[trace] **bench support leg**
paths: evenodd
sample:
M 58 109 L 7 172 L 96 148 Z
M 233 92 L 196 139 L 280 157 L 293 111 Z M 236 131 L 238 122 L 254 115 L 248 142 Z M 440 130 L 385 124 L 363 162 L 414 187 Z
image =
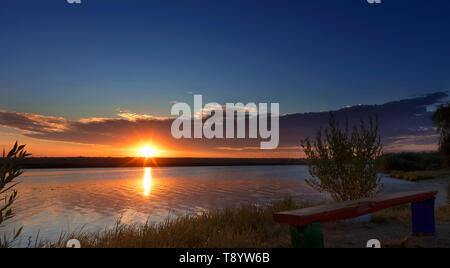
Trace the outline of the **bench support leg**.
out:
M 323 235 L 320 222 L 314 222 L 314 223 L 304 226 L 299 227 L 295 226 L 290 226 L 291 238 L 292 244 L 294 248 L 324 248 L 324 242 Z
M 435 235 L 435 216 L 434 212 L 435 204 L 435 197 L 433 197 L 424 201 L 414 202 L 411 204 L 412 216 L 412 229 L 413 235 Z

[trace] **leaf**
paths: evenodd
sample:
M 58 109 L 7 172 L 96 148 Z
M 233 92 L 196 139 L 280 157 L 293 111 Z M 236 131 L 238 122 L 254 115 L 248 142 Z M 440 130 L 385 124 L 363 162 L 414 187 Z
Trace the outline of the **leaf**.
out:
M 18 167 L 18 163 L 22 160 L 25 159 L 28 155 L 25 150 L 25 145 L 21 145 L 19 146 L 17 140 L 13 147 L 8 154 L 5 153 L 5 149 L 3 149 L 3 158 L 0 164 L 0 196 L 0 201 L 4 201 L 4 205 L 0 205 L 0 224 L 13 217 L 14 215 L 13 211 L 11 208 L 18 195 L 17 191 L 13 189 L 21 182 L 13 182 L 24 172 Z M 5 237 L 1 244 L 4 245 L 8 242 Z M 11 190 L 13 192 L 8 195 Z M 21 232 L 22 228 L 18 231 Z M 19 155 L 19 158 L 16 157 Z
M 23 229 L 23 227 L 20 227 L 19 229 L 14 236 L 14 240 L 16 240 L 19 236 L 21 233 Z

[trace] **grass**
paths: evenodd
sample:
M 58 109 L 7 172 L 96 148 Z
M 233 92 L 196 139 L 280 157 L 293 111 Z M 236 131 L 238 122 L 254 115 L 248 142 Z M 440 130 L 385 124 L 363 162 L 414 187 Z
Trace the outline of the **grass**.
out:
M 295 203 L 290 197 L 268 206 L 244 205 L 240 207 L 214 211 L 199 215 L 179 217 L 175 219 L 167 220 L 161 224 L 148 223 L 144 224 L 127 225 L 119 222 L 111 229 L 98 232 L 81 232 L 62 235 L 57 242 L 39 242 L 36 246 L 55 248 L 64 247 L 69 239 L 75 238 L 79 240 L 83 248 L 270 248 L 274 247 L 281 248 L 291 246 L 288 226 L 279 225 L 273 221 L 272 214 L 276 212 L 298 209 L 309 205 Z
M 411 222 L 411 212 L 410 205 L 404 205 L 402 206 L 394 207 L 384 210 L 376 212 L 372 214 L 372 223 L 385 224 L 392 222 L 401 223 L 399 224 L 409 225 Z M 437 221 L 444 222 L 450 222 L 450 204 L 439 208 L 436 212 L 435 216 Z
M 450 170 L 438 170 L 434 171 L 432 170 L 430 171 L 392 171 L 390 174 L 391 177 L 410 181 L 414 181 L 414 182 L 423 180 L 432 179 L 436 178 L 441 176 L 450 175 Z
M 79 240 L 83 248 L 287 248 L 291 247 L 290 235 L 288 226 L 278 224 L 273 221 L 272 214 L 276 212 L 292 210 L 312 206 L 316 204 L 297 203 L 290 197 L 267 206 L 243 205 L 239 207 L 213 211 L 199 215 L 185 216 L 169 220 L 159 224 L 152 223 L 129 225 L 118 222 L 113 228 L 98 232 L 86 232 L 82 231 L 71 233 L 62 234 L 57 241 L 40 241 L 37 237 L 34 242 L 29 241 L 28 247 L 62 248 L 66 246 L 68 240 L 75 238 Z M 390 226 L 394 223 L 400 223 L 407 229 L 411 222 L 410 205 L 391 208 L 372 214 L 372 223 L 383 229 Z M 438 222 L 450 223 L 450 205 L 438 209 L 436 213 L 436 218 Z M 402 247 L 405 241 L 387 241 L 386 247 Z M 344 237 L 337 241 L 330 241 L 329 246 L 340 246 L 344 240 L 354 236 L 350 233 L 348 237 Z M 324 225 L 324 230 L 333 233 L 333 225 Z M 362 232 L 368 232 L 363 228 Z M 351 224 L 344 222 L 340 224 Z

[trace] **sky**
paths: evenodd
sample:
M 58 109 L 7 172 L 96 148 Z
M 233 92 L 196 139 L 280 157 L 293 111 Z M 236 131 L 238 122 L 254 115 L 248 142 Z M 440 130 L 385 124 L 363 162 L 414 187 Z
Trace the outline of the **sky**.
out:
M 201 0 L 142 1 L 134 0 L 82 0 L 82 4 L 69 4 L 64 0 L 0 0 L 0 111 L 6 114 L 0 122 L 0 145 L 5 146 L 18 139 L 29 144 L 37 156 L 97 155 L 102 156 L 131 154 L 130 148 L 141 145 L 130 142 L 102 144 L 76 139 L 36 136 L 28 126 L 30 118 L 40 118 L 39 124 L 62 124 L 109 119 L 134 121 L 129 115 L 141 115 L 168 117 L 173 102 L 192 102 L 194 94 L 202 94 L 206 102 L 279 102 L 281 114 L 290 114 L 338 110 L 348 105 L 378 105 L 450 90 L 450 0 L 383 0 L 381 4 L 368 4 L 366 0 L 282 0 L 278 1 L 248 0 L 205 1 Z M 13 113 L 23 115 L 28 121 L 17 125 L 4 117 Z M 99 135 L 83 129 L 86 135 Z M 152 134 L 146 134 L 143 144 Z M 62 129 L 50 129 L 57 132 Z

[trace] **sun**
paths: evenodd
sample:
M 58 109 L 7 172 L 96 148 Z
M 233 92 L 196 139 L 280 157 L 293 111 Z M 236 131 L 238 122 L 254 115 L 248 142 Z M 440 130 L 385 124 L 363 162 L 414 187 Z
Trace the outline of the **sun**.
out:
M 140 156 L 142 157 L 149 158 L 154 157 L 158 155 L 158 150 L 151 146 L 148 145 L 143 147 L 140 150 Z

